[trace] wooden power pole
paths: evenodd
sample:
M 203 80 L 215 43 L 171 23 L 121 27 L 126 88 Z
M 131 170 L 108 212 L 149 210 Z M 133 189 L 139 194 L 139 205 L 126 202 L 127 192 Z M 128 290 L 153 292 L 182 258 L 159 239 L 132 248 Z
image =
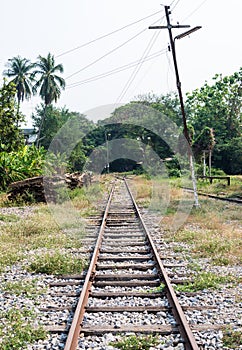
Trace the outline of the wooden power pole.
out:
M 170 22 L 170 6 L 165 6 L 165 10 L 167 23 L 167 26 L 150 26 L 149 29 L 168 29 L 170 41 L 170 45 L 173 58 L 176 80 L 177 88 L 180 102 L 182 117 L 183 121 L 184 135 L 188 143 L 188 151 L 190 167 L 191 175 L 193 187 L 195 206 L 199 207 L 198 197 L 197 192 L 195 172 L 194 167 L 192 153 L 191 145 L 191 141 L 189 135 L 187 124 L 183 98 L 177 62 L 176 56 L 175 45 L 175 40 L 173 39 L 172 30 L 174 28 L 189 28 L 191 25 L 179 25 L 181 24 L 173 25 Z M 202 27 L 198 26 L 181 34 L 175 37 L 175 39 L 179 39 L 184 37 L 201 28 Z

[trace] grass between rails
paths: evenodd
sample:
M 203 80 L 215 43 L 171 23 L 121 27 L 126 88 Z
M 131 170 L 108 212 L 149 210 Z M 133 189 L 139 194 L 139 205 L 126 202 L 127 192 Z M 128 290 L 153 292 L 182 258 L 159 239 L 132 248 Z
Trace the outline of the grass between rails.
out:
M 144 336 L 131 335 L 131 336 L 124 337 L 120 340 L 116 342 L 111 343 L 111 345 L 112 345 L 119 349 L 124 350 L 132 350 L 130 349 L 137 350 L 148 350 L 154 347 L 159 344 L 159 340 L 157 336 L 150 335 Z

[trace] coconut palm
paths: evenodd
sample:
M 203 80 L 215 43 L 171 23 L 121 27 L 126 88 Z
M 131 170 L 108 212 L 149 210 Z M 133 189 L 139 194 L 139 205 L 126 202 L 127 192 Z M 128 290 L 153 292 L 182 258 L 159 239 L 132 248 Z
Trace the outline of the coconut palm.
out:
M 56 103 L 61 94 L 61 89 L 65 89 L 65 81 L 63 78 L 56 74 L 56 72 L 63 73 L 63 65 L 59 64 L 55 65 L 55 61 L 54 56 L 49 53 L 46 57 L 38 56 L 38 60 L 34 65 L 35 69 L 33 73 L 33 77 L 39 76 L 39 77 L 35 84 L 33 88 L 34 94 L 39 90 L 40 97 L 43 99 L 46 106 L 50 105 L 54 100 Z
M 20 103 L 24 101 L 24 99 L 28 99 L 31 97 L 32 93 L 32 80 L 31 71 L 33 67 L 33 65 L 29 60 L 25 58 L 21 58 L 19 55 L 8 60 L 7 65 L 5 65 L 9 68 L 3 72 L 3 76 L 4 75 L 8 77 L 13 78 L 10 82 L 12 82 L 15 84 L 17 91 L 17 98 L 18 102 L 17 109 L 17 114 L 19 114 L 20 104 Z
M 33 87 L 33 91 L 35 95 L 39 89 L 39 94 L 45 105 L 43 117 L 39 128 L 38 143 L 39 143 L 41 128 L 43 124 L 46 112 L 47 106 L 54 102 L 58 102 L 57 101 L 61 94 L 61 89 L 65 89 L 65 80 L 55 73 L 63 73 L 63 65 L 59 64 L 55 65 L 55 61 L 54 56 L 49 53 L 46 57 L 38 56 L 38 60 L 34 65 L 34 69 L 32 77 L 37 81 Z

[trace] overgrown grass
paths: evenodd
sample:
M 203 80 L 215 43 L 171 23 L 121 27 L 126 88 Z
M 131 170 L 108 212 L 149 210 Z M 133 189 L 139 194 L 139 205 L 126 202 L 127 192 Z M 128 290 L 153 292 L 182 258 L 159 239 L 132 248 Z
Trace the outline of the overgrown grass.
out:
M 22 349 L 26 348 L 28 343 L 32 343 L 36 341 L 45 339 L 47 335 L 45 331 L 42 327 L 38 326 L 34 326 L 35 322 L 36 314 L 32 310 L 25 308 L 20 309 L 18 308 L 12 308 L 7 311 L 1 312 L 0 316 L 1 320 L 0 329 L 0 349 L 3 350 Z
M 181 242 L 187 243 L 191 249 L 191 253 L 192 257 L 210 258 L 213 263 L 219 265 L 242 264 L 242 240 L 241 227 L 242 215 L 241 206 L 229 203 L 220 202 L 202 197 L 199 198 L 200 208 L 193 208 L 185 222 L 175 233 L 171 228 L 173 223 L 174 215 L 177 211 L 179 204 L 182 198 L 186 210 L 186 199 L 189 204 L 193 199 L 193 195 L 185 192 L 180 188 L 183 180 L 179 179 L 158 179 L 160 182 L 160 189 L 163 193 L 164 200 L 169 201 L 164 211 L 161 201 L 159 204 L 162 215 L 161 228 L 165 233 L 165 237 L 168 241 Z M 152 195 L 150 190 L 152 187 L 152 181 L 141 176 L 133 178 L 132 182 L 133 191 L 137 193 L 138 204 L 142 206 L 142 203 L 150 204 Z M 230 187 L 226 186 L 225 190 L 228 197 L 232 192 L 236 193 L 241 191 L 241 178 L 236 179 L 232 178 Z M 169 199 L 166 191 L 165 186 L 169 189 Z M 211 185 L 215 187 L 220 183 L 215 183 Z M 180 251 L 184 248 L 180 246 Z
M 12 214 L 1 214 L 0 212 L 0 221 L 5 222 L 15 222 L 19 220 L 20 219 L 16 216 L 18 215 Z
M 66 263 L 68 267 L 68 274 L 72 271 L 77 271 L 77 265 L 79 269 L 81 263 L 79 259 L 72 259 L 72 253 L 68 256 L 60 254 L 60 249 L 80 248 L 82 244 L 82 239 L 85 234 L 85 230 L 81 218 L 87 216 L 96 212 L 97 202 L 101 199 L 103 191 L 106 185 L 102 183 L 97 183 L 87 187 L 79 188 L 69 192 L 70 196 L 71 204 L 76 209 L 67 211 L 66 203 L 47 206 L 43 204 L 37 205 L 34 213 L 23 219 L 13 214 L 0 214 L 0 220 L 5 222 L 1 225 L 0 240 L 0 272 L 4 270 L 6 266 L 10 266 L 26 258 L 26 252 L 43 248 L 47 249 L 47 255 L 34 261 L 40 265 L 40 270 L 51 273 L 62 273 L 57 265 L 61 262 Z M 2 194 L 2 205 L 6 198 Z M 33 264 L 33 270 L 37 270 Z M 72 264 L 67 262 L 73 260 Z M 43 264 L 40 263 L 43 258 Z M 56 250 L 56 254 L 52 253 Z
M 232 176 L 230 177 L 231 183 L 229 187 L 227 184 L 227 180 L 217 179 L 213 180 L 212 184 L 207 180 L 200 179 L 197 181 L 197 185 L 198 191 L 205 193 L 217 195 L 219 196 L 228 198 L 233 197 L 242 196 L 242 177 L 238 176 Z
M 206 289 L 216 289 L 220 288 L 222 284 L 229 283 L 235 283 L 236 279 L 232 276 L 231 275 L 227 276 L 218 276 L 218 275 L 211 272 L 206 272 L 202 271 L 204 272 L 197 272 L 193 277 L 193 282 L 191 282 L 187 284 L 177 285 L 175 286 L 175 290 L 182 292 L 194 292 Z
M 1 290 L 6 293 L 17 295 L 23 295 L 23 296 L 31 299 L 36 297 L 37 295 L 41 294 L 45 291 L 44 288 L 37 288 L 37 279 L 31 279 L 33 280 L 26 279 L 28 280 L 14 281 L 7 281 L 2 283 L 1 286 Z
M 223 333 L 223 345 L 231 349 L 238 349 L 242 344 L 242 334 L 241 330 L 234 330 L 229 327 Z
M 81 259 L 73 256 L 67 252 L 63 253 L 62 251 L 55 251 L 53 252 L 49 252 L 35 256 L 34 260 L 27 266 L 27 270 L 31 272 L 40 273 L 60 275 L 64 274 L 68 274 L 81 273 L 86 263 Z
M 158 345 L 159 341 L 157 336 L 149 335 L 145 336 L 141 336 L 131 335 L 132 336 L 125 337 L 119 341 L 111 343 L 112 346 L 114 346 L 119 349 L 124 350 L 148 350 L 153 347 L 157 345 Z

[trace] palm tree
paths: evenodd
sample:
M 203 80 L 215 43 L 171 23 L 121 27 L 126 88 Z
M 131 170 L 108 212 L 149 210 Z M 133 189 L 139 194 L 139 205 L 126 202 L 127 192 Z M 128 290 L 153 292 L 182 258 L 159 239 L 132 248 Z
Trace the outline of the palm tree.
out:
M 59 98 L 61 93 L 61 89 L 65 89 L 65 80 L 61 77 L 55 74 L 58 72 L 63 73 L 63 65 L 59 64 L 55 65 L 54 56 L 49 53 L 46 58 L 42 56 L 38 56 L 38 61 L 34 65 L 35 68 L 37 68 L 33 73 L 33 77 L 38 76 L 40 76 L 33 88 L 35 94 L 39 88 L 40 90 L 40 97 L 44 100 L 45 106 L 50 105 L 53 101 L 57 102 L 58 98 Z
M 14 78 L 9 82 L 13 82 L 15 84 L 17 91 L 17 98 L 18 102 L 17 109 L 17 115 L 19 114 L 20 104 L 20 103 L 24 101 L 24 99 L 28 99 L 31 97 L 32 91 L 32 80 L 31 71 L 33 67 L 33 65 L 29 60 L 25 58 L 21 58 L 19 55 L 8 60 L 7 65 L 5 65 L 9 68 L 3 72 L 3 75 Z
M 56 72 L 63 73 L 63 65 L 59 64 L 55 65 L 55 61 L 54 56 L 49 53 L 46 57 L 38 56 L 38 61 L 33 66 L 37 69 L 33 73 L 32 77 L 40 76 L 33 87 L 33 92 L 36 94 L 39 89 L 39 94 L 45 105 L 43 117 L 39 128 L 38 141 L 40 138 L 40 134 L 43 123 L 45 118 L 46 110 L 47 106 L 51 104 L 54 100 L 56 103 L 61 94 L 61 89 L 65 89 L 65 81 L 63 78 L 56 74 Z

